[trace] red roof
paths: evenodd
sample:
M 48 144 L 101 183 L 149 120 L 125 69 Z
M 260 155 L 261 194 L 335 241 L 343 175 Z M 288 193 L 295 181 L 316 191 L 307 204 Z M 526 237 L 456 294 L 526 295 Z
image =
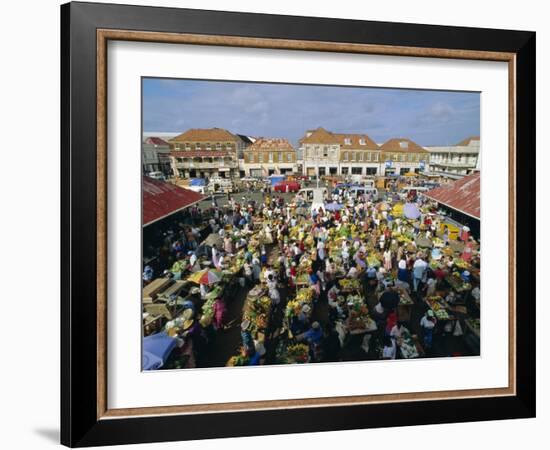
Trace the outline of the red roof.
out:
M 143 211 L 143 226 L 145 226 L 162 219 L 173 214 L 202 200 L 204 196 L 196 192 L 162 181 L 155 180 L 148 177 L 143 177 L 142 193 Z
M 480 219 L 480 172 L 476 172 L 452 183 L 450 185 L 442 186 L 424 193 L 425 196 L 449 207 L 472 217 Z
M 148 144 L 157 145 L 167 146 L 170 144 L 164 140 L 160 138 L 156 137 L 149 137 L 144 141 Z

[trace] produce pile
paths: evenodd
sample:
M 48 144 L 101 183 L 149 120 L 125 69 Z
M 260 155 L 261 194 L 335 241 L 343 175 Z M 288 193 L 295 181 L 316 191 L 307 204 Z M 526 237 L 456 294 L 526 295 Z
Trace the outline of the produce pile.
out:
M 286 345 L 282 343 L 278 346 L 276 355 L 278 363 L 283 364 L 301 364 L 309 362 L 309 349 L 308 345 L 301 343 L 292 344 Z
M 415 343 L 411 335 L 407 330 L 402 335 L 402 336 L 399 342 L 399 347 L 403 358 L 408 359 L 420 357 Z
M 313 299 L 313 291 L 311 287 L 299 289 L 297 293 L 295 298 L 288 301 L 285 312 L 285 317 L 290 319 L 291 318 L 298 315 L 301 311 L 303 305 L 307 305 L 311 306 Z
M 434 312 L 435 317 L 439 320 L 449 320 L 449 315 L 447 311 L 445 306 L 444 301 L 441 296 L 430 296 L 426 298 L 426 301 L 431 310 Z
M 237 355 L 231 357 L 226 364 L 227 367 L 243 366 L 247 366 L 250 360 L 249 356 L 247 356 L 245 350 L 241 349 L 240 353 Z
M 448 282 L 454 290 L 458 292 L 462 292 L 467 291 L 472 289 L 472 287 L 471 283 L 467 282 L 462 279 L 460 274 L 459 272 L 455 270 L 446 278 Z
M 339 283 L 342 289 L 342 291 L 347 292 L 356 291 L 360 291 L 362 287 L 359 279 L 344 278 L 339 281 Z
M 268 325 L 268 321 L 271 305 L 271 301 L 268 296 L 254 297 L 248 296 L 245 305 L 243 312 L 243 320 L 249 320 L 251 324 L 250 327 L 250 331 L 253 337 L 257 338 L 258 333 L 264 332 Z
M 479 333 L 480 329 L 480 319 L 478 318 L 467 318 L 466 321 L 473 329 Z
M 367 328 L 370 320 L 369 312 L 368 307 L 364 304 L 361 296 L 357 295 L 348 295 L 346 303 L 348 307 L 348 327 L 350 331 L 363 330 Z

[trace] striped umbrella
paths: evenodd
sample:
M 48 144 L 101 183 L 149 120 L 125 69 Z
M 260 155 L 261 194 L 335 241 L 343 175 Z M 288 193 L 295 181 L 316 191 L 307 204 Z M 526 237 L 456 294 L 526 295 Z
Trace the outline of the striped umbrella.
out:
M 195 273 L 194 273 L 188 277 L 189 281 L 199 284 L 210 285 L 220 282 L 222 278 L 222 272 L 220 271 L 209 269 L 204 269 Z

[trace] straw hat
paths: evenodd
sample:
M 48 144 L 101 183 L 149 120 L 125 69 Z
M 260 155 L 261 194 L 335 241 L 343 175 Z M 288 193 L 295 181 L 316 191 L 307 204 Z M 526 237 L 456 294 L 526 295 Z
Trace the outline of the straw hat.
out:
M 183 314 L 182 315 L 184 319 L 183 324 L 183 328 L 188 328 L 193 324 L 194 312 L 191 308 L 184 310 Z

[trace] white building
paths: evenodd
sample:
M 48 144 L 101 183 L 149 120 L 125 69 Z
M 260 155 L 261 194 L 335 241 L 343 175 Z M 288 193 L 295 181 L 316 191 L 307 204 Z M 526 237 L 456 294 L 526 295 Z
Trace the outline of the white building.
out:
M 472 173 L 480 169 L 480 139 L 478 135 L 474 137 L 470 137 L 453 146 L 439 146 L 425 147 L 430 154 L 429 163 L 429 171 L 434 174 L 444 176 L 451 178 L 461 178 Z
M 158 137 L 150 136 L 143 140 L 142 145 L 142 166 L 144 175 L 153 172 L 161 172 L 168 177 L 171 173 L 170 150 L 168 142 Z

